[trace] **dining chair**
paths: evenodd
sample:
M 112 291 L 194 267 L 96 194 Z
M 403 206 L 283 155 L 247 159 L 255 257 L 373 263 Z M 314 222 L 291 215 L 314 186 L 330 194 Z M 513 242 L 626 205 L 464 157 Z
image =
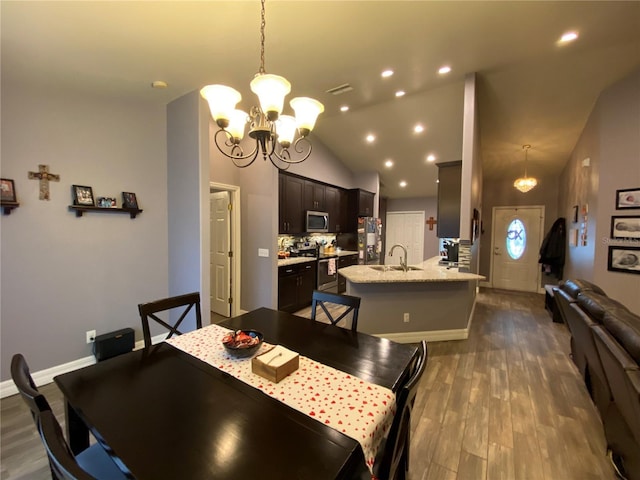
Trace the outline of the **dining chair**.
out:
M 13 381 L 17 388 L 19 393 L 29 408 L 35 423 L 38 414 L 42 411 L 51 410 L 50 406 L 46 399 L 38 390 L 33 380 L 26 360 L 22 354 L 18 353 L 12 357 L 11 366 L 11 376 Z
M 187 332 L 182 332 L 178 328 L 191 310 L 195 307 L 196 329 L 202 328 L 201 310 L 200 303 L 200 296 L 199 291 L 187 294 L 181 295 L 158 300 L 138 305 L 139 312 L 141 317 L 145 348 L 152 345 L 149 320 L 151 319 L 165 327 L 169 332 L 165 339 L 171 338 L 174 334 L 179 335 Z M 159 317 L 155 314 L 162 312 L 171 312 L 175 310 L 183 309 L 179 319 L 172 325 Z
M 381 480 L 406 480 L 409 466 L 410 431 L 411 423 L 411 414 L 417 391 L 417 386 L 426 367 L 427 359 L 427 343 L 423 340 L 419 345 L 418 349 L 410 364 L 411 372 L 409 377 L 396 394 L 396 412 L 381 452 L 380 461 L 376 465 L 376 477 Z
M 48 455 L 51 472 L 54 479 L 80 479 L 117 480 L 127 478 L 110 458 L 102 446 L 96 443 L 83 451 L 74 458 L 62 434 L 61 428 L 44 395 L 39 392 L 31 375 L 29 367 L 23 355 L 18 353 L 12 357 L 11 368 L 11 376 L 20 394 L 29 408 Z M 88 474 L 77 465 L 81 464 L 86 471 L 94 472 L 93 476 Z M 68 459 L 77 466 L 66 467 L 69 463 Z M 62 458 L 61 463 L 55 459 Z M 59 435 L 59 439 L 54 438 Z
M 73 455 L 64 437 L 60 424 L 51 410 L 46 410 L 39 413 L 37 420 L 38 429 L 48 457 L 51 470 L 54 480 L 116 480 L 128 478 L 117 466 L 104 449 L 100 445 L 95 444 L 77 455 Z
M 346 317 L 351 312 L 353 312 L 351 319 L 351 330 L 355 332 L 357 328 L 358 315 L 361 299 L 358 297 L 347 295 L 314 290 L 312 294 L 311 319 L 316 321 L 317 308 L 319 305 L 332 325 L 336 325 Z M 333 315 L 328 307 L 327 309 L 327 304 L 334 304 L 348 307 L 338 315 Z

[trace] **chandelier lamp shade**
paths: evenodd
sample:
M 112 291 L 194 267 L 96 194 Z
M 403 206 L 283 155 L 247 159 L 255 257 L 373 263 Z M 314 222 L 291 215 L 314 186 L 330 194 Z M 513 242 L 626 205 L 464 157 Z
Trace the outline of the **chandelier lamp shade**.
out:
M 531 147 L 531 145 L 526 144 L 522 147 L 525 152 L 525 161 L 524 176 L 519 178 L 514 181 L 514 187 L 520 191 L 524 193 L 528 192 L 534 188 L 537 184 L 536 178 L 527 176 L 527 155 L 528 151 Z
M 199 93 L 208 102 L 211 115 L 219 128 L 214 137 L 215 145 L 221 153 L 232 160 L 237 167 L 244 168 L 252 164 L 261 153 L 265 162 L 268 158 L 275 167 L 285 171 L 291 164 L 304 162 L 311 155 L 312 147 L 307 135 L 313 130 L 318 117 L 324 110 L 323 104 L 314 99 L 306 97 L 294 97 L 289 103 L 296 116 L 283 115 L 284 100 L 291 90 L 291 84 L 284 77 L 266 73 L 264 66 L 265 24 L 265 0 L 261 0 L 261 54 L 259 71 L 250 83 L 251 90 L 258 98 L 259 106 L 252 106 L 248 113 L 235 108 L 242 98 L 240 93 L 233 88 L 222 85 L 209 85 L 202 88 Z M 255 146 L 251 152 L 245 154 L 241 144 L 248 123 L 249 129 L 249 137 L 255 141 Z

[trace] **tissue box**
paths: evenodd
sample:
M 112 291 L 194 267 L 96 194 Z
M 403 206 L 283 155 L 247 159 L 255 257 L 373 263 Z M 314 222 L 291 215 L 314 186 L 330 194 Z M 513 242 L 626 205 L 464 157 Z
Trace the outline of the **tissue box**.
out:
M 299 368 L 299 355 L 281 346 L 278 346 L 273 349 L 252 359 L 252 372 L 263 377 L 272 382 L 277 383 Z

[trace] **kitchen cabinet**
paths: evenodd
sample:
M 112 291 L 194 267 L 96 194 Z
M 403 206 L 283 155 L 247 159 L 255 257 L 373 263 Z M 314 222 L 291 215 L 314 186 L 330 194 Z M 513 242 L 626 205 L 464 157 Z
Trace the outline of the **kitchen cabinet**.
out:
M 304 210 L 326 211 L 325 202 L 325 192 L 326 188 L 325 185 L 312 180 L 304 180 Z
M 278 310 L 293 313 L 311 304 L 313 291 L 316 287 L 316 261 L 307 262 L 285 266 L 278 267 Z
M 374 214 L 374 202 L 375 194 L 364 190 L 358 189 L 358 216 L 363 216 L 372 217 Z
M 438 168 L 438 194 L 437 217 L 437 236 L 440 238 L 459 238 L 460 234 L 461 183 L 462 160 L 437 164 Z
M 306 228 L 303 204 L 304 200 L 305 184 L 304 179 L 294 176 L 281 174 L 279 177 L 279 233 L 290 234 L 303 233 Z
M 327 212 L 329 216 L 329 233 L 341 233 L 347 231 L 349 196 L 349 191 L 345 189 L 295 175 L 280 172 L 279 179 L 279 234 L 296 234 L 305 233 L 306 228 L 305 219 L 305 214 L 307 210 Z
M 333 233 L 341 233 L 346 224 L 343 220 L 344 216 L 341 207 L 341 189 L 336 187 L 326 186 L 325 189 L 325 210 L 329 215 L 329 231 Z
M 354 233 L 357 231 L 357 217 L 372 217 L 374 214 L 374 204 L 375 194 L 361 189 L 349 189 L 347 228 L 346 231 Z
M 346 278 L 340 274 L 340 269 L 350 266 L 358 264 L 358 258 L 356 253 L 352 255 L 343 255 L 338 258 L 338 293 L 344 293 L 346 290 Z

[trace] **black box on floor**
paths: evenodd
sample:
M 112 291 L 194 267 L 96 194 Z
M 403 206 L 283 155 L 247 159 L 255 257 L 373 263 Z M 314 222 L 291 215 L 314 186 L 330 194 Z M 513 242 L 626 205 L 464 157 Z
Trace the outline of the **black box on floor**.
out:
M 94 354 L 98 362 L 115 356 L 132 351 L 135 343 L 135 339 L 134 330 L 131 328 L 125 328 L 108 333 L 96 336 L 94 342 Z

